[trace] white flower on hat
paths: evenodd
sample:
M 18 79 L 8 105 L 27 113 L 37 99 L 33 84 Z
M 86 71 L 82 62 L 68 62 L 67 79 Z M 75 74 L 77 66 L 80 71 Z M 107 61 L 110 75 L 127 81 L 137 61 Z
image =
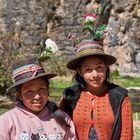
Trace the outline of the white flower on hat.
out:
M 50 50 L 48 51 L 52 52 L 52 54 L 54 54 L 58 51 L 58 47 L 56 43 L 52 40 L 50 38 L 46 40 L 45 43 L 46 47 L 45 45 L 45 49 Z
M 49 38 L 50 39 L 48 39 L 44 42 L 45 46 L 44 45 L 43 51 L 40 52 L 37 59 L 37 63 L 40 62 L 41 62 L 45 61 L 49 59 L 54 55 L 56 55 L 54 54 L 58 51 L 58 47 L 54 41 Z

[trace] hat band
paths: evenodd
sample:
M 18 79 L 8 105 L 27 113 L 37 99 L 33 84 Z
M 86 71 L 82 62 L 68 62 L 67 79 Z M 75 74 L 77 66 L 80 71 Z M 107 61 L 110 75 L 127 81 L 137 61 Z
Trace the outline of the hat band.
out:
M 45 73 L 43 69 L 40 69 L 35 72 L 36 71 L 30 71 L 19 75 L 14 78 L 14 83 L 15 83 L 21 80 L 29 78 L 27 79 L 31 79 L 40 74 L 44 74 Z
M 101 46 L 96 42 L 90 42 L 88 43 L 81 43 L 78 50 L 76 51 L 78 51 L 89 48 L 98 49 L 103 50 L 103 47 Z
M 102 50 L 97 49 L 93 48 L 94 49 L 90 48 L 88 49 L 79 51 L 77 54 L 77 57 L 79 57 L 87 55 L 92 55 L 90 54 L 95 55 L 99 55 L 97 54 L 101 55 L 99 54 L 104 54 L 104 51 Z
M 16 68 L 13 72 L 13 76 L 14 82 L 16 82 L 20 80 L 22 80 L 26 78 L 30 78 L 30 79 L 34 78 L 37 74 L 44 74 L 45 72 L 43 68 L 42 69 L 41 65 L 33 64 L 30 64 Z
M 34 64 L 30 64 L 28 65 L 27 65 L 17 68 L 13 71 L 13 79 L 19 75 L 29 72 L 32 72 L 44 69 L 39 65 Z

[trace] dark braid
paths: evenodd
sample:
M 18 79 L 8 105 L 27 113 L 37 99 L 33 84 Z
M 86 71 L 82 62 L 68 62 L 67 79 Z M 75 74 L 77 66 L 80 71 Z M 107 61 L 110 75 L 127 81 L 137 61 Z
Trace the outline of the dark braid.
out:
M 79 98 L 80 98 L 81 88 L 78 84 L 76 84 L 72 86 L 65 89 L 63 93 L 63 103 L 64 101 L 63 105 L 63 109 L 72 119 L 73 113 L 73 111 Z
M 63 113 L 54 102 L 48 101 L 47 104 L 48 109 L 51 111 L 53 116 L 58 124 L 60 124 L 60 125 L 64 130 L 68 130 L 70 127 L 68 123 L 66 121 L 64 117 L 64 114 Z

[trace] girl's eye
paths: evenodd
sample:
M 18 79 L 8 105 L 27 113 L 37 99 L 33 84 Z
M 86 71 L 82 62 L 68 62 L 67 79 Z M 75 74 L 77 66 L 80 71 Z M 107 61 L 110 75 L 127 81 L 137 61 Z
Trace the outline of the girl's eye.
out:
M 33 92 L 29 90 L 30 91 L 26 91 L 24 94 L 24 96 L 28 96 L 28 97 L 33 95 L 34 93 Z
M 32 91 L 26 91 L 25 94 L 32 94 Z
M 39 89 L 39 93 L 46 93 L 47 89 L 43 87 Z
M 99 66 L 95 69 L 97 69 L 97 71 L 103 71 L 104 69 L 104 67 L 103 66 Z
M 91 72 L 93 70 L 90 68 L 85 68 L 85 70 L 83 71 L 87 72 Z

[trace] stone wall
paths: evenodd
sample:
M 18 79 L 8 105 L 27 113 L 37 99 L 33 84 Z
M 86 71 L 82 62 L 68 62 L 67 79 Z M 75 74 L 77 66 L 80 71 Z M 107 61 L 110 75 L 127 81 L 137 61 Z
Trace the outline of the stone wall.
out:
M 140 1 L 136 0 L 122 0 L 124 1 L 119 0 L 115 0 L 113 1 L 114 7 L 112 11 L 112 14 L 110 18 L 110 23 L 108 24 L 112 24 L 114 28 L 114 37 L 110 39 L 108 46 L 109 46 L 107 50 L 114 54 L 117 58 L 118 59 L 117 64 L 119 71 L 122 75 L 128 75 L 126 74 L 133 76 L 140 76 Z
M 94 3 L 95 0 L 34 0 L 0 0 L 0 36 L 8 32 L 12 32 L 15 39 L 18 50 L 22 51 L 23 48 L 27 50 L 24 53 L 30 54 L 28 53 L 34 53 L 33 50 L 39 47 L 40 41 L 41 43 L 42 38 L 49 37 L 56 41 L 59 46 L 61 53 L 69 57 L 73 56 L 74 49 L 73 47 L 73 41 L 68 39 L 68 33 L 77 33 L 79 38 L 86 38 L 85 34 L 81 30 L 80 17 L 95 6 Z M 134 76 L 140 75 L 140 5 L 138 0 L 112 0 L 113 8 L 110 19 L 109 18 L 109 23 L 112 27 L 114 36 L 110 36 L 105 43 L 105 51 L 117 57 L 117 63 L 112 67 L 119 70 L 120 74 L 124 75 L 128 74 Z
M 16 49 L 16 51 L 21 51 L 26 48 L 25 54 L 26 53 L 31 53 L 34 48 L 38 47 L 40 44 L 41 39 L 45 36 L 47 36 L 46 33 L 48 20 L 49 16 L 52 12 L 53 8 L 55 9 L 55 3 L 52 2 L 48 0 L 48 2 L 47 2 L 44 0 L 1 0 L 0 3 L 0 37 L 8 33 L 10 33 L 12 34 L 17 46 L 16 46 L 12 49 Z

